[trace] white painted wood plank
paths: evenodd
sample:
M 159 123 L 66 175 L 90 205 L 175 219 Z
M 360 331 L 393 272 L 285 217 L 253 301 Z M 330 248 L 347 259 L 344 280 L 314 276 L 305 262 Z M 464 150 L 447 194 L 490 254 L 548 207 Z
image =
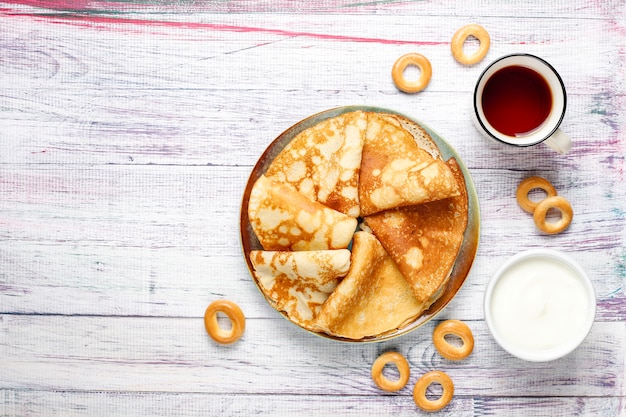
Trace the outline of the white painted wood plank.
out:
M 572 136 L 574 145 L 570 155 L 558 156 L 542 145 L 521 151 L 494 143 L 482 137 L 471 123 L 469 109 L 470 94 L 438 93 L 418 101 L 413 97 L 398 96 L 378 101 L 356 97 L 338 101 L 334 92 L 319 92 L 309 101 L 302 101 L 300 93 L 286 93 L 255 90 L 236 95 L 210 91 L 200 97 L 190 98 L 190 91 L 180 90 L 155 91 L 146 89 L 125 99 L 126 91 L 90 90 L 74 104 L 51 110 L 55 101 L 62 97 L 69 102 L 78 94 L 73 90 L 43 90 L 38 93 L 39 104 L 31 105 L 23 98 L 6 99 L 8 92 L 0 92 L 0 98 L 5 98 L 5 120 L 0 136 L 4 140 L 0 162 L 7 164 L 31 163 L 50 164 L 154 164 L 252 166 L 270 142 L 291 125 L 314 113 L 337 105 L 358 104 L 373 105 L 400 111 L 425 123 L 440 133 L 461 155 L 470 168 L 517 170 L 564 170 L 563 174 L 572 175 L 572 166 L 591 171 L 600 168 L 618 175 L 625 144 L 619 139 L 620 127 L 626 125 L 619 108 L 620 100 L 588 95 L 573 96 L 562 129 Z M 292 114 L 286 115 L 284 109 L 274 108 L 268 112 L 267 101 L 281 101 L 294 102 Z
M 562 74 L 571 94 L 603 88 L 607 79 L 622 87 L 625 83 L 615 74 L 623 71 L 616 61 L 605 58 L 617 55 L 624 41 L 618 29 L 607 27 L 607 21 L 583 18 L 567 20 L 550 16 L 530 19 L 516 15 L 510 18 L 484 17 L 479 20 L 492 35 L 491 48 L 485 61 L 473 67 L 464 67 L 452 59 L 449 43 L 455 31 L 468 22 L 467 18 L 429 17 L 416 25 L 413 18 L 398 16 L 320 15 L 313 19 L 285 14 L 257 15 L 208 15 L 200 21 L 192 21 L 190 27 L 183 25 L 152 25 L 148 21 L 119 18 L 102 21 L 90 16 L 80 20 L 56 16 L 44 16 L 34 19 L 30 16 L 10 15 L 1 28 L 8 62 L 4 63 L 3 79 L 10 78 L 12 88 L 26 85 L 30 88 L 52 86 L 79 87 L 96 84 L 102 88 L 123 86 L 129 89 L 148 87 L 160 88 L 225 89 L 234 92 L 262 87 L 266 89 L 297 90 L 302 94 L 311 94 L 320 89 L 340 91 L 373 91 L 399 95 L 389 76 L 392 64 L 401 54 L 411 51 L 421 52 L 431 60 L 435 72 L 427 91 L 471 91 L 473 82 L 487 62 L 512 51 L 534 53 L 548 58 Z M 37 25 L 37 31 L 28 30 L 31 24 Z M 60 29 L 68 36 L 55 36 Z M 624 11 L 618 8 L 614 12 L 618 15 Z
M 107 392 L 61 392 L 0 390 L 0 399 L 4 398 L 0 405 L 0 409 L 5 417 L 21 417 L 25 415 L 42 415 L 72 417 L 88 415 L 115 415 L 121 417 L 134 417 L 138 415 L 147 415 L 155 417 L 190 417 L 199 415 L 246 416 L 253 414 L 268 416 L 314 416 L 336 414 L 344 416 L 358 416 L 375 414 L 379 416 L 402 416 L 429 415 L 417 409 L 410 397 L 393 395 L 375 396 L 360 395 L 354 396 L 311 396 L 311 402 L 306 401 L 300 396 L 292 396 L 185 393 L 129 393 Z M 600 415 L 604 417 L 621 417 L 626 410 L 623 402 L 616 398 L 612 399 L 588 397 L 519 398 L 467 397 L 455 396 L 450 405 L 436 415 L 460 417 L 496 415 L 504 409 L 509 417 L 569 417 L 573 415 Z
M 310 402 L 304 401 L 301 396 L 243 395 L 226 395 L 151 393 L 79 393 L 7 392 L 4 396 L 10 399 L 4 405 L 10 411 L 2 416 L 9 417 L 21 417 L 23 412 L 30 412 L 34 415 L 45 415 L 69 417 L 100 414 L 113 415 L 121 417 L 143 415 L 158 417 L 188 417 L 201 415 L 220 416 L 248 416 L 252 415 L 275 416 L 313 416 L 337 414 L 344 416 L 358 416 L 374 414 L 378 416 L 410 416 L 421 415 L 411 398 L 396 396 L 336 396 L 330 395 L 312 396 Z M 437 415 L 467 417 L 472 416 L 472 399 L 457 398 L 442 412 Z M 10 410 L 21 410 L 14 413 Z
M 479 5 L 469 2 L 437 0 L 433 1 L 391 1 L 355 3 L 349 0 L 325 0 L 313 2 L 304 0 L 267 2 L 262 0 L 247 1 L 203 2 L 177 3 L 174 8 L 170 3 L 154 2 L 150 3 L 137 1 L 116 3 L 111 2 L 105 3 L 96 2 L 90 3 L 24 1 L 23 4 L 30 4 L 35 7 L 16 5 L 11 8 L 28 12 L 55 11 L 61 13 L 68 10 L 105 13 L 110 12 L 121 12 L 162 19 L 166 15 L 184 21 L 189 13 L 200 17 L 204 13 L 248 14 L 287 13 L 293 15 L 348 14 L 404 15 L 462 17 L 475 18 L 483 14 L 501 17 L 515 17 L 524 16 L 538 18 L 548 16 L 560 17 L 564 19 L 583 17 L 587 19 L 604 19 L 624 4 L 617 0 L 598 2 L 580 1 L 564 3 L 533 0 L 515 4 L 503 3 L 497 0 L 483 1 Z
M 430 323 L 405 337 L 376 344 L 357 345 L 323 339 L 303 331 L 285 320 L 248 319 L 245 336 L 233 345 L 224 346 L 214 343 L 205 332 L 202 319 L 53 316 L 21 316 L 3 315 L 1 323 L 0 352 L 3 358 L 0 388 L 83 391 L 183 392 L 322 395 L 376 395 L 381 393 L 371 380 L 370 367 L 377 356 L 385 350 L 394 349 L 406 356 L 411 368 L 413 384 L 421 374 L 434 369 L 445 370 L 455 382 L 457 395 L 522 396 L 624 396 L 626 329 L 624 323 L 600 322 L 595 324 L 590 335 L 580 348 L 563 359 L 548 363 L 528 363 L 515 358 L 496 346 L 483 321 L 469 322 L 476 340 L 474 353 L 464 361 L 453 362 L 442 359 L 432 344 L 431 335 L 435 322 Z M 410 395 L 412 387 L 407 386 L 399 394 Z

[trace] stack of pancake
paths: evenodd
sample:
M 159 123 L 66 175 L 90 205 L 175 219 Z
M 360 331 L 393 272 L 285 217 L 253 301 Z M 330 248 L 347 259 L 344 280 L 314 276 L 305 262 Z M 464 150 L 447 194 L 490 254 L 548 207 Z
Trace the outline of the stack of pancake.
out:
M 361 111 L 353 111 L 325 120 L 299 133 L 274 159 L 252 187 L 247 209 L 250 224 L 263 249 L 249 252 L 256 281 L 269 300 L 292 321 L 306 329 L 352 340 L 374 338 L 396 331 L 416 320 L 443 293 L 461 246 L 468 219 L 468 200 L 463 173 L 454 158 L 444 161 L 435 143 L 419 125 L 399 115 Z

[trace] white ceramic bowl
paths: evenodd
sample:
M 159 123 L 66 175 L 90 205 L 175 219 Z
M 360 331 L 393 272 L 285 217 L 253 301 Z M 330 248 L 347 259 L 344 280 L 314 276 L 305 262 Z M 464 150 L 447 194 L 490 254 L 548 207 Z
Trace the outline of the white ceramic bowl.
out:
M 588 276 L 578 263 L 568 256 L 558 251 L 543 249 L 534 249 L 517 254 L 506 261 L 497 271 L 490 281 L 485 292 L 484 305 L 485 319 L 493 337 L 500 346 L 514 356 L 527 361 L 542 362 L 558 359 L 570 353 L 580 345 L 589 333 L 595 319 L 596 305 L 595 290 Z

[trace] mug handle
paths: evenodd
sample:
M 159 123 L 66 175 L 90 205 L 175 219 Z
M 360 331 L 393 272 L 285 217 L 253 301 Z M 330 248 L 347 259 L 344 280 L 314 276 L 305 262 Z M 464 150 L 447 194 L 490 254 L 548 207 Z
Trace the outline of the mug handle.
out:
M 572 143 L 571 138 L 558 128 L 554 134 L 544 141 L 548 146 L 557 152 L 561 154 L 567 153 L 571 149 Z

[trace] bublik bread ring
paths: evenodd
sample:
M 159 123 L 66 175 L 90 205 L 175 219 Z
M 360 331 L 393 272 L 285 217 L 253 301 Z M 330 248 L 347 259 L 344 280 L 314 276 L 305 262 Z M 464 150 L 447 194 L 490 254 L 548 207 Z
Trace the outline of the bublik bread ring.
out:
M 410 370 L 409 365 L 405 357 L 401 354 L 397 352 L 386 352 L 379 356 L 372 365 L 371 372 L 372 378 L 378 387 L 384 391 L 393 392 L 400 390 L 407 384 L 410 376 Z M 388 363 L 393 363 L 397 368 L 399 372 L 399 378 L 395 381 L 391 381 L 383 375 L 383 369 Z
M 481 61 L 486 55 L 490 47 L 490 37 L 487 31 L 481 26 L 477 24 L 471 24 L 462 27 L 454 33 L 451 43 L 451 49 L 453 57 L 460 63 L 466 65 L 472 65 Z M 477 51 L 470 55 L 466 55 L 463 49 L 465 42 L 470 35 L 474 37 L 481 43 Z
M 416 405 L 425 411 L 431 412 L 440 410 L 449 404 L 454 394 L 454 385 L 450 377 L 445 373 L 441 371 L 432 371 L 423 375 L 416 383 L 413 392 L 413 398 Z M 442 387 L 443 390 L 440 398 L 435 400 L 431 400 L 426 397 L 426 389 L 434 383 L 439 383 Z
M 204 317 L 204 323 L 207 333 L 217 342 L 223 344 L 229 344 L 235 342 L 243 335 L 245 328 L 245 317 L 240 307 L 232 301 L 226 300 L 216 300 L 207 307 Z M 224 330 L 219 324 L 217 320 L 217 312 L 225 314 L 231 322 L 232 326 L 230 330 Z
M 446 320 L 439 324 L 435 329 L 433 333 L 433 342 L 438 352 L 446 359 L 455 361 L 463 359 L 470 355 L 474 347 L 474 340 L 472 332 L 468 325 L 461 321 L 457 320 Z M 463 344 L 459 347 L 455 346 L 449 343 L 444 337 L 448 335 L 452 335 L 460 338 Z
M 533 213 L 538 203 L 529 199 L 528 195 L 531 190 L 536 189 L 542 189 L 547 195 L 547 197 L 552 197 L 557 195 L 557 192 L 554 186 L 546 179 L 538 176 L 533 176 L 525 179 L 519 184 L 516 193 L 516 198 L 519 205 L 523 210 L 529 213 Z
M 554 234 L 559 233 L 566 229 L 570 224 L 573 217 L 573 210 L 568 200 L 560 196 L 554 196 L 545 199 L 540 202 L 535 209 L 533 216 L 534 221 L 538 229 L 548 234 Z M 546 215 L 550 209 L 555 209 L 560 211 L 561 217 L 558 221 L 552 222 L 546 220 Z
M 424 55 L 417 53 L 409 53 L 400 57 L 394 64 L 392 68 L 392 78 L 397 88 L 406 93 L 415 93 L 424 89 L 428 84 L 432 76 L 432 67 L 430 62 Z M 419 78 L 415 81 L 407 81 L 404 76 L 404 73 L 408 65 L 412 65 L 418 67 L 421 73 Z

